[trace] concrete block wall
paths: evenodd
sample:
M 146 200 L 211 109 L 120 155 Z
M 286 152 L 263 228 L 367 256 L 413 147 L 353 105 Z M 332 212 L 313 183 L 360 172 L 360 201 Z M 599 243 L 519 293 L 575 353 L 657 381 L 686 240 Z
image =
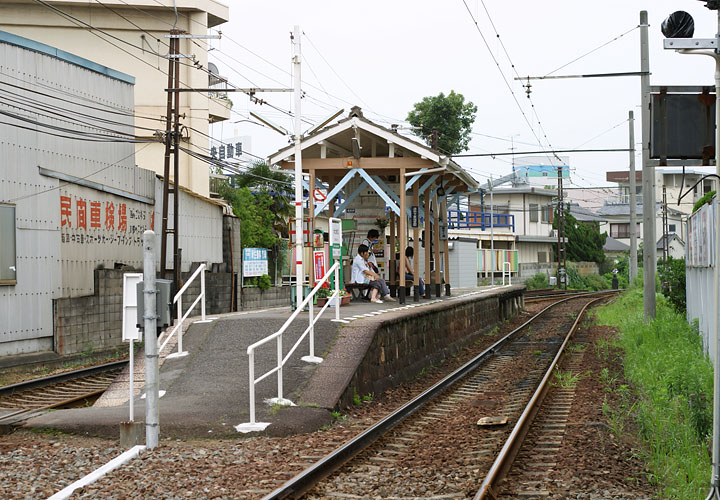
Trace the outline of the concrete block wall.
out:
M 290 307 L 291 297 L 291 286 L 286 286 L 282 287 L 273 287 L 268 290 L 264 291 L 258 288 L 242 288 L 242 301 L 241 310 L 247 310 L 260 309 L 285 306 Z
M 94 295 L 72 298 L 53 299 L 53 321 L 55 350 L 60 356 L 108 349 L 122 344 L 122 275 L 126 272 L 138 272 L 130 270 L 99 269 L 94 271 L 95 291 Z
M 451 303 L 447 302 L 426 308 L 412 310 L 413 314 L 401 315 L 387 320 L 379 324 L 371 344 L 347 388 L 340 399 L 339 407 L 343 408 L 352 405 L 354 395 L 377 394 L 414 378 L 428 365 L 437 364 L 473 342 L 502 321 L 516 314 L 523 306 L 522 286 L 490 296 L 473 296 Z

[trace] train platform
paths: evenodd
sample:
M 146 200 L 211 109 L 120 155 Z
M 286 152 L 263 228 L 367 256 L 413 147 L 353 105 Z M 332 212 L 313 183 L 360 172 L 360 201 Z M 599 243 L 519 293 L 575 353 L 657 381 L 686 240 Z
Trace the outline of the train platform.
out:
M 490 329 L 522 307 L 523 285 L 453 290 L 453 295 L 400 304 L 394 301 L 381 304 L 354 302 L 340 309 L 340 322 L 333 321 L 335 312 L 329 308 L 315 326 L 315 355 L 324 358 L 321 364 L 307 363 L 300 358 L 309 354 L 308 339 L 302 342 L 283 368 L 283 396 L 294 403 L 288 407 L 271 406 L 264 401 L 277 396 L 277 377 L 274 373 L 256 385 L 256 421 L 270 423 L 263 433 L 270 435 L 287 435 L 312 431 L 332 421 L 331 410 L 351 405 L 354 394 L 377 393 L 414 377 L 428 364 L 457 350 L 473 340 L 473 335 Z M 161 359 L 160 371 L 160 438 L 235 438 L 241 435 L 235 427 L 249 421 L 249 384 L 247 347 L 279 330 L 291 314 L 289 307 L 269 310 L 226 314 L 209 323 L 194 322 L 183 335 L 183 347 L 189 354 L 183 357 Z M 24 426 L 32 428 L 50 428 L 65 432 L 115 438 L 119 436 L 119 424 L 129 419 L 128 397 L 118 396 L 127 386 L 121 376 L 113 397 L 103 406 L 52 411 L 29 420 Z M 276 342 L 272 341 L 256 349 L 255 378 L 277 367 Z M 283 355 L 291 349 L 308 324 L 308 313 L 302 313 L 283 335 Z M 145 421 L 144 396 L 139 388 L 134 400 L 136 422 Z M 135 357 L 144 360 L 143 351 Z

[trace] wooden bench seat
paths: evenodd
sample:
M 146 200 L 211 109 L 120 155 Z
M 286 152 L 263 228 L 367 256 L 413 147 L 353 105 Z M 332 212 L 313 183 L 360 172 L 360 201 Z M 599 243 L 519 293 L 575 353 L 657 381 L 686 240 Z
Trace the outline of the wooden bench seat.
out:
M 344 286 L 346 290 L 351 293 L 351 301 L 363 300 L 367 300 L 363 292 L 371 288 L 369 284 L 353 283 L 348 283 Z

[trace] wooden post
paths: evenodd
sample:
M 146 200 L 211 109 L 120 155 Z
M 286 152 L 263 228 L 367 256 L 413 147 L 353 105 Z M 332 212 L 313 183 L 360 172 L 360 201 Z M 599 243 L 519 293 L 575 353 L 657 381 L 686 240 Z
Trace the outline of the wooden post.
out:
M 413 265 L 413 275 L 414 273 L 413 287 L 414 301 L 419 302 L 419 282 L 420 278 L 419 273 L 419 252 L 420 248 L 419 241 L 419 219 L 418 221 L 418 227 L 413 227 L 413 248 L 414 252 Z M 419 212 L 419 182 L 415 182 L 413 185 L 413 205 L 417 207 Z M 418 220 L 419 218 L 419 213 L 418 214 Z
M 449 226 L 448 222 L 447 199 L 445 195 L 442 200 L 441 208 L 442 214 L 442 219 L 446 229 L 445 233 L 446 237 L 444 241 L 444 267 L 445 289 L 445 296 L 450 296 L 451 295 L 449 255 Z
M 390 221 L 390 243 L 387 258 L 389 273 L 389 279 L 388 281 L 391 297 L 396 297 L 396 284 L 395 277 L 396 269 L 394 255 L 396 239 L 396 232 L 395 215 L 392 211 L 389 213 Z
M 405 176 L 406 168 L 400 168 L 399 171 L 400 209 L 399 221 L 400 239 L 400 257 L 398 261 L 399 269 L 399 303 L 405 303 L 406 298 L 404 256 L 405 249 L 407 245 L 407 205 L 406 201 Z
M 432 298 L 431 289 L 432 278 L 431 273 L 431 252 L 432 232 L 432 228 L 430 210 L 430 196 L 431 188 L 429 188 L 425 191 L 424 198 L 424 234 L 425 256 L 425 277 L 426 281 L 425 286 L 425 298 Z
M 435 229 L 433 233 L 434 257 L 435 268 L 434 273 L 435 293 L 436 297 L 440 297 L 442 294 L 442 279 L 440 271 L 441 269 L 441 258 L 439 234 L 440 212 L 437 191 L 433 189 L 433 212 L 435 224 Z

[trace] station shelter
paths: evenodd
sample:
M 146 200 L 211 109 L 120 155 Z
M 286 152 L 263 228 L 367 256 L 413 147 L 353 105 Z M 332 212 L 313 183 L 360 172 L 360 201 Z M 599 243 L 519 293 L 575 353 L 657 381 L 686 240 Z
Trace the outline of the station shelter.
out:
M 449 157 L 413 139 L 400 134 L 397 129 L 383 127 L 365 118 L 360 107 L 353 107 L 346 118 L 306 136 L 301 139 L 302 170 L 307 179 L 308 204 L 304 210 L 303 232 L 306 251 L 304 268 L 310 285 L 314 283 L 312 260 L 312 247 L 322 247 L 322 240 L 314 235 L 327 231 L 328 217 L 343 219 L 343 263 L 345 282 L 349 282 L 349 268 L 360 244 L 372 228 L 378 229 L 380 236 L 379 248 L 375 247 L 374 252 L 382 275 L 395 295 L 404 303 L 410 287 L 414 289 L 414 300 L 419 300 L 419 278 L 423 277 L 426 283 L 425 298 L 451 293 L 448 231 L 448 206 L 478 189 L 477 181 Z M 294 144 L 269 156 L 269 163 L 290 171 L 294 170 Z M 407 246 L 413 247 L 413 282 L 407 282 L 402 267 Z M 469 272 L 475 277 L 477 270 L 473 267 Z

